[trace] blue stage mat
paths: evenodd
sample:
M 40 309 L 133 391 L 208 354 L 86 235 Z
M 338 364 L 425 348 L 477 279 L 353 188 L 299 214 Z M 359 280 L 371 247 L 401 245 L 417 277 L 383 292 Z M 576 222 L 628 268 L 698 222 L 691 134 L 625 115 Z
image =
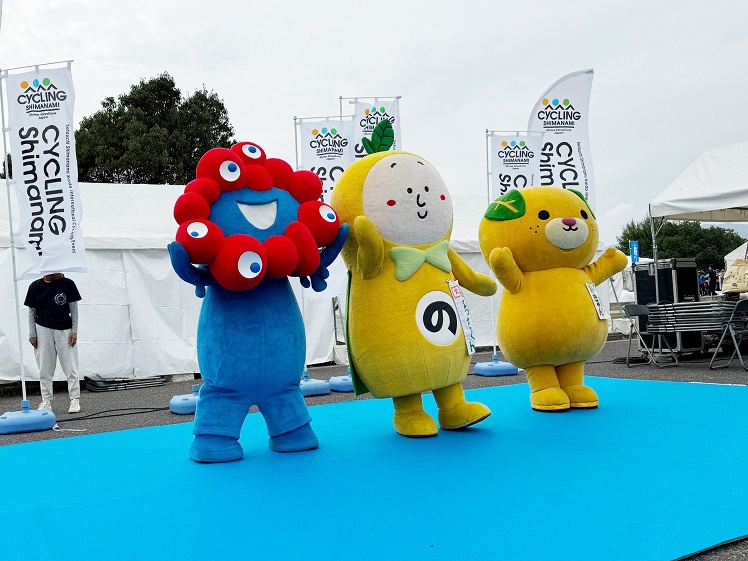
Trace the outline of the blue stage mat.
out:
M 601 405 L 597 410 L 550 414 L 530 410 L 527 384 L 469 391 L 468 397 L 489 404 L 494 415 L 481 424 L 460 433 L 441 432 L 437 438 L 414 440 L 397 436 L 392 429 L 392 408 L 390 400 L 364 400 L 311 408 L 321 447 L 309 453 L 279 454 L 268 450 L 264 424 L 258 415 L 249 415 L 242 434 L 244 460 L 222 465 L 198 465 L 187 459 L 192 423 L 0 447 L 2 490 L 0 494 L 0 558 L 14 560 L 31 556 L 47 560 L 378 560 L 476 560 L 525 559 L 622 560 L 673 559 L 748 533 L 748 387 L 588 378 L 589 384 L 599 392 Z M 434 414 L 433 398 L 426 396 L 427 408 Z

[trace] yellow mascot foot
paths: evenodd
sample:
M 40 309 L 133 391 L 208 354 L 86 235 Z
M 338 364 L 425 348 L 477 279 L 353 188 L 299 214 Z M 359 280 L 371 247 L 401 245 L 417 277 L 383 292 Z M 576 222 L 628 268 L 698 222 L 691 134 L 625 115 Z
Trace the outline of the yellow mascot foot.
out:
M 581 384 L 576 384 L 562 388 L 568 397 L 571 408 L 597 408 L 599 403 L 598 397 L 595 391 L 588 387 Z
M 404 436 L 414 438 L 421 438 L 437 436 L 438 431 L 435 420 L 422 410 L 405 413 L 394 412 L 394 424 L 396 432 Z
M 454 407 L 446 410 L 439 409 L 438 416 L 439 425 L 442 429 L 449 430 L 455 430 L 462 429 L 483 421 L 491 415 L 491 410 L 486 406 L 480 403 L 474 402 L 464 402 Z
M 555 411 L 565 411 L 570 409 L 570 400 L 566 393 L 559 387 L 552 387 L 533 392 L 530 394 L 531 405 L 534 410 L 554 412 Z

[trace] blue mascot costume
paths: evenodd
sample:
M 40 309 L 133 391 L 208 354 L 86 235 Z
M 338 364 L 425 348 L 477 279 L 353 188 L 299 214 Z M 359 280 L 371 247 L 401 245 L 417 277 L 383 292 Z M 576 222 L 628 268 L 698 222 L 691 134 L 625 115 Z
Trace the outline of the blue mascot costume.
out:
M 303 320 L 287 276 L 298 276 L 304 286 L 320 291 L 326 287 L 327 268 L 341 250 L 348 232 L 331 207 L 318 201 L 322 188 L 319 178 L 310 171 L 294 171 L 284 160 L 268 158 L 260 146 L 244 141 L 229 149 L 215 148 L 207 152 L 198 163 L 195 180 L 188 184 L 174 206 L 174 217 L 180 225 L 169 251 L 173 268 L 181 279 L 196 286 L 196 295 L 204 298 L 198 325 L 197 344 L 199 367 L 204 381 L 197 406 L 190 457 L 197 462 L 224 462 L 241 459 L 243 450 L 237 439 L 250 406 L 257 405 L 267 424 L 270 448 L 279 452 L 304 451 L 319 446 L 299 384 L 305 364 L 305 334 Z

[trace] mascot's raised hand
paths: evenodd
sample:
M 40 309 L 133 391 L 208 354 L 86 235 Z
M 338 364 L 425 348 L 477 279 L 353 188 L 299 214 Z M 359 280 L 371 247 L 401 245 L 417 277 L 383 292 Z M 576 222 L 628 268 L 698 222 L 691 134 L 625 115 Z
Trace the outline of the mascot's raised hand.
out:
M 299 385 L 306 355 L 304 324 L 287 276 L 296 276 L 319 292 L 325 288 L 326 269 L 344 245 L 347 232 L 330 206 L 318 201 L 322 188 L 319 178 L 309 171 L 294 171 L 284 160 L 268 158 L 260 146 L 245 141 L 229 149 L 217 148 L 208 151 L 197 164 L 196 179 L 188 184 L 174 206 L 174 217 L 179 225 L 175 240 L 168 248 L 174 270 L 181 279 L 196 286 L 196 295 L 205 298 L 199 318 L 197 340 L 199 367 L 204 381 L 197 406 L 190 457 L 197 462 L 222 462 L 240 459 L 244 452 L 238 441 L 243 422 L 251 405 L 257 405 L 266 422 L 271 449 L 281 452 L 302 451 L 319 446 Z

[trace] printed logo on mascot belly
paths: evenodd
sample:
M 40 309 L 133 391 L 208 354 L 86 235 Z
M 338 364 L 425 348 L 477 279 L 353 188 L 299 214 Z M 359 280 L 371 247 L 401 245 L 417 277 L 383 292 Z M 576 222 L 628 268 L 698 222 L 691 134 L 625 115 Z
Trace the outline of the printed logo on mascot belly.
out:
M 335 128 L 328 129 L 324 126 L 321 130 L 316 129 L 312 130 L 313 139 L 309 143 L 310 148 L 314 150 L 319 158 L 330 161 L 342 158 L 345 149 L 348 145 L 348 139 L 341 136 Z
M 564 129 L 571 130 L 575 128 L 576 122 L 581 119 L 581 113 L 574 108 L 569 99 L 560 100 L 556 99 L 551 100 L 543 99 L 543 108 L 538 112 L 537 116 L 539 120 L 543 121 L 543 129 Z
M 18 95 L 16 100 L 19 105 L 24 105 L 27 115 L 32 115 L 53 114 L 59 111 L 61 107 L 61 102 L 66 101 L 68 96 L 67 92 L 56 87 L 48 77 L 41 80 L 35 78 L 31 84 L 25 80 L 20 83 L 20 87 L 23 91 Z
M 420 332 L 430 343 L 440 346 L 446 346 L 452 344 L 458 337 L 461 331 L 461 327 L 453 301 L 450 295 L 441 291 L 431 291 L 423 296 L 416 307 L 416 323 Z

